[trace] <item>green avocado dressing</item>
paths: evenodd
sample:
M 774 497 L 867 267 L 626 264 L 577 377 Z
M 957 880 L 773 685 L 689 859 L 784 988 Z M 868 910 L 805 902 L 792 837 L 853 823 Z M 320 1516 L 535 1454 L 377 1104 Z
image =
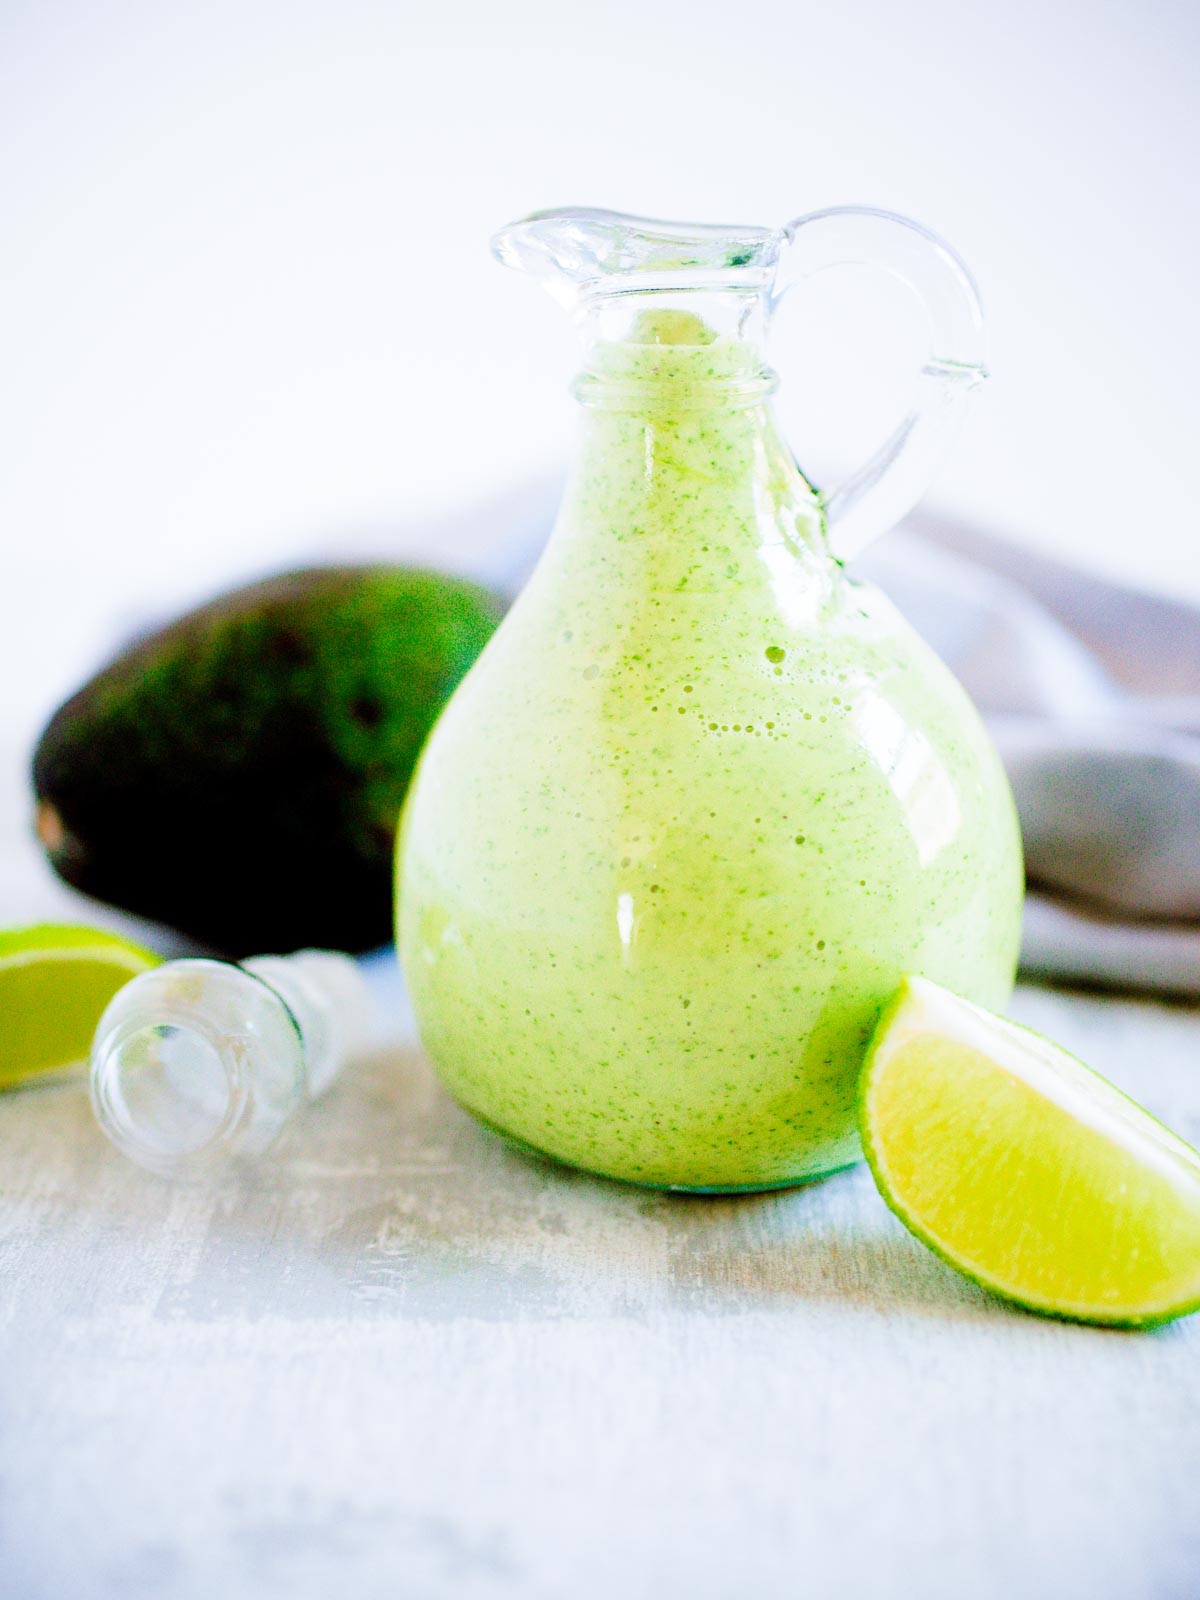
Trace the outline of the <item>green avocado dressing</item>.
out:
M 581 447 L 554 537 L 530 584 L 448 706 L 423 755 L 400 839 L 399 945 L 424 1044 L 451 1092 L 492 1126 L 568 1163 L 633 1182 L 698 1189 L 761 1188 L 801 1181 L 857 1159 L 854 1104 L 858 1066 L 880 1008 L 905 974 L 919 972 L 993 1009 L 1008 998 L 1017 950 L 1022 885 L 1018 836 L 1008 786 L 978 718 L 956 682 L 877 591 L 848 580 L 826 550 L 819 504 L 777 436 L 756 351 L 736 339 L 717 339 L 688 312 L 643 313 L 632 338 L 593 349 Z

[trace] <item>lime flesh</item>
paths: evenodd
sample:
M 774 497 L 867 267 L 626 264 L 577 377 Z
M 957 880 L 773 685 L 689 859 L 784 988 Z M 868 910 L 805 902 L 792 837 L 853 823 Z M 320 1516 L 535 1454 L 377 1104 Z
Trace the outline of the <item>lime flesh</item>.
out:
M 1200 1154 L 1075 1057 L 1029 1030 L 987 1012 L 922 978 L 908 978 L 885 1010 L 867 1055 L 860 1091 L 860 1123 L 865 1154 L 884 1200 L 914 1234 L 956 1268 L 996 1293 L 1043 1314 L 1096 1323 L 1145 1327 L 1200 1309 Z
M 0 932 L 0 1089 L 11 1088 L 31 1078 L 61 1069 L 87 1057 L 95 1028 L 110 998 L 132 977 L 158 964 L 158 956 L 114 935 L 85 927 L 46 925 Z

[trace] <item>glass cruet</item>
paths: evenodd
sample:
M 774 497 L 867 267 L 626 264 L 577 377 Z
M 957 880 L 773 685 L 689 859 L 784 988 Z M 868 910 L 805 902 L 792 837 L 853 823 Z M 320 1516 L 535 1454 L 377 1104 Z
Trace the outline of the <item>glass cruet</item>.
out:
M 465 1106 L 514 1140 L 583 1168 L 641 1184 L 696 1190 L 759 1189 L 803 1181 L 857 1159 L 853 1093 L 863 1051 L 881 1007 L 904 974 L 921 973 L 989 1007 L 1004 1004 L 1016 964 L 1022 884 L 1019 843 L 1008 785 L 978 718 L 956 681 L 878 592 L 848 576 L 841 562 L 902 515 L 923 491 L 982 372 L 979 299 L 963 266 L 945 245 L 912 222 L 881 212 L 839 208 L 775 229 L 661 223 L 599 210 L 543 211 L 500 232 L 498 257 L 536 277 L 578 318 L 584 343 L 579 439 L 556 528 L 532 578 L 429 737 L 402 821 L 398 860 L 398 944 L 423 1041 L 446 1085 Z M 898 274 L 926 307 L 931 339 L 907 416 L 882 448 L 844 483 L 820 493 L 801 473 L 775 424 L 763 344 L 779 296 L 820 270 L 867 260 Z

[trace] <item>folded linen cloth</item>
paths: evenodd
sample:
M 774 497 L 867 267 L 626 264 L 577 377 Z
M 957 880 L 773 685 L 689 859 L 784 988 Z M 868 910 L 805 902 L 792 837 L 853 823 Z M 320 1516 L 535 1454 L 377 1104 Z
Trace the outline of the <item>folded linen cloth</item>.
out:
M 877 583 L 956 673 L 981 710 L 1006 764 L 1020 817 L 1030 884 L 1021 961 L 1026 974 L 1200 996 L 1200 607 L 1123 587 L 1018 544 L 919 512 L 856 560 L 852 571 Z M 549 478 L 515 492 L 484 515 L 457 519 L 453 537 L 474 574 L 514 592 L 525 582 L 549 530 L 562 486 Z M 466 534 L 468 524 L 491 536 L 486 549 Z
M 1200 608 L 1126 588 L 1001 539 L 930 517 L 917 517 L 867 552 L 854 569 L 880 585 L 956 673 L 985 716 L 1008 771 L 1019 812 L 1031 890 L 1025 920 L 1022 962 L 1028 972 L 1105 984 L 1200 995 Z

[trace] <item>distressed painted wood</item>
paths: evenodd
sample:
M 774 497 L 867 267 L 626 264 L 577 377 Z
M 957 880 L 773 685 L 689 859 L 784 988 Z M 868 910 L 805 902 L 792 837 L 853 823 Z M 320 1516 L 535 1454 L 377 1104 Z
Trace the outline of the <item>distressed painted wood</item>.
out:
M 0 1099 L 0 1593 L 16 1600 L 352 1595 L 357 1600 L 599 1600 L 762 1596 L 1190 1600 L 1200 1589 L 1200 1318 L 1147 1336 L 1093 1331 L 1024 1317 L 960 1280 L 900 1230 L 860 1169 L 791 1194 L 735 1199 L 676 1198 L 607 1185 L 513 1152 L 447 1101 L 394 1011 L 393 1042 L 350 1072 L 259 1169 L 203 1187 L 173 1188 L 126 1165 L 96 1134 L 79 1084 Z M 1188 1009 L 1022 990 L 1016 1012 L 1081 1051 L 1193 1139 L 1200 1139 L 1200 1020 Z

